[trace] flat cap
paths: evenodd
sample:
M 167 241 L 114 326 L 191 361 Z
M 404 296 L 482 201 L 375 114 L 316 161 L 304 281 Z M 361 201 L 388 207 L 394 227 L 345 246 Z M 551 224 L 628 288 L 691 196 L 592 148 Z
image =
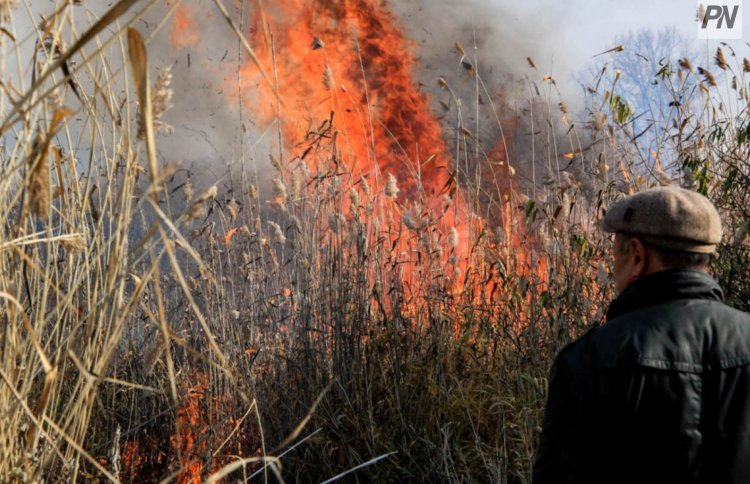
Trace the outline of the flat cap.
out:
M 622 232 L 636 236 L 644 241 L 658 246 L 697 253 L 713 253 L 722 236 L 721 220 L 717 210 L 710 200 L 697 192 L 672 186 L 646 190 L 626 197 L 614 203 L 606 213 L 602 220 L 602 228 L 607 232 Z

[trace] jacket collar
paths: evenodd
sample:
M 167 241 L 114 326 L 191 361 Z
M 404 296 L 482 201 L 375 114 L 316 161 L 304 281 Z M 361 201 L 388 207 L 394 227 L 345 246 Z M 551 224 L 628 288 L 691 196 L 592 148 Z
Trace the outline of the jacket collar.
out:
M 716 282 L 705 272 L 687 269 L 672 269 L 647 275 L 633 282 L 610 304 L 607 314 L 607 320 L 613 319 L 633 310 L 677 299 L 705 299 L 723 301 L 723 292 Z

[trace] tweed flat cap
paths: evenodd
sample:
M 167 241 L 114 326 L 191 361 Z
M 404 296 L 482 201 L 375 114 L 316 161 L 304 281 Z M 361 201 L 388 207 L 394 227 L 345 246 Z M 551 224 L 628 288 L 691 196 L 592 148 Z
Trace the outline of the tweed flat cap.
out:
M 711 201 L 697 192 L 677 187 L 670 186 L 646 190 L 624 198 L 614 203 L 606 213 L 602 220 L 602 228 L 607 232 L 622 232 L 636 236 L 646 242 L 663 247 L 699 253 L 713 253 L 722 236 L 722 229 L 720 216 Z

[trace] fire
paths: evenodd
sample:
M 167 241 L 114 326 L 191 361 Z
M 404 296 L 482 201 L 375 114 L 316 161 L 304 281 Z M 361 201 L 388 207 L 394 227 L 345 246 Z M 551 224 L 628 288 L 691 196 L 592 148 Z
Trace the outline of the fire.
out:
M 364 180 L 373 190 L 386 195 L 383 218 L 391 225 L 406 225 L 411 212 L 431 213 L 447 249 L 445 257 L 455 274 L 453 291 L 458 295 L 465 287 L 478 292 L 469 296 L 487 302 L 503 285 L 496 269 L 487 280 L 469 282 L 479 271 L 470 276 L 469 255 L 490 225 L 500 225 L 506 235 L 505 267 L 510 268 L 511 248 L 520 252 L 518 259 L 529 265 L 535 262 L 534 273 L 547 271 L 543 262 L 531 261 L 523 252 L 524 242 L 518 232 L 526 232 L 522 221 L 513 222 L 519 212 L 512 172 L 502 141 L 491 154 L 485 179 L 492 181 L 500 199 L 491 201 L 499 208 L 491 221 L 476 218 L 465 202 L 439 122 L 430 105 L 430 99 L 414 79 L 414 44 L 398 29 L 398 21 L 379 0 L 279 0 L 265 7 L 259 1 L 246 33 L 258 59 L 239 66 L 240 91 L 237 87 L 237 76 L 225 75 L 224 92 L 230 105 L 245 104 L 261 131 L 278 123 L 280 130 L 277 147 L 285 156 L 274 161 L 282 170 L 292 160 L 314 165 L 326 163 L 335 165 L 335 172 L 349 174 L 352 180 Z M 197 437 L 196 428 L 207 423 L 200 406 L 206 387 L 200 378 L 178 410 L 178 428 L 172 442 L 184 471 L 179 482 L 191 482 L 207 471 L 196 456 L 205 453 L 205 443 Z M 419 290 L 428 291 L 433 276 L 416 268 L 418 256 L 410 254 L 392 268 L 400 272 L 403 294 Z M 194 15 L 185 4 L 176 10 L 171 39 L 176 49 L 199 42 Z M 403 254 L 412 242 L 400 231 L 387 231 L 392 252 Z M 234 227 L 223 234 L 222 241 L 228 246 L 238 230 Z M 327 139 L 326 150 L 319 154 L 312 147 L 320 139 Z M 472 260 L 490 267 L 495 262 L 483 260 L 479 254 Z M 408 304 L 400 310 L 407 313 L 420 310 Z M 387 188 L 390 179 L 397 180 L 397 190 Z M 291 289 L 285 288 L 284 297 L 291 295 Z M 275 201 L 283 205 L 285 196 Z M 358 181 L 352 189 L 360 190 Z
M 203 456 L 206 452 L 207 442 L 202 436 L 202 432 L 210 429 L 204 428 L 202 415 L 201 402 L 205 394 L 208 384 L 206 376 L 198 374 L 194 385 L 188 391 L 182 403 L 178 408 L 177 415 L 177 425 L 176 434 L 171 437 L 172 446 L 176 449 L 181 470 L 177 479 L 178 483 L 183 484 L 200 483 L 203 469 Z
M 291 160 L 302 161 L 315 167 L 332 160 L 338 173 L 349 173 L 352 180 L 365 179 L 374 190 L 383 192 L 390 177 L 397 178 L 399 190 L 383 217 L 398 224 L 416 204 L 431 211 L 437 227 L 445 240 L 455 228 L 462 243 L 452 251 L 458 260 L 456 274 L 464 271 L 472 243 L 481 232 L 484 222 L 473 217 L 461 191 L 447 146 L 442 137 L 440 121 L 432 111 L 429 98 L 414 78 L 415 64 L 414 43 L 401 32 L 397 20 L 381 0 L 345 0 L 338 2 L 315 0 L 280 0 L 269 4 L 257 3 L 245 33 L 254 51 L 255 59 L 249 59 L 239 66 L 239 76 L 226 73 L 224 91 L 229 105 L 244 104 L 261 130 L 279 125 L 280 135 L 272 137 L 285 158 L 274 162 L 283 169 Z M 507 235 L 507 242 L 520 250 L 520 242 L 512 222 L 516 212 L 512 179 L 515 170 L 509 165 L 502 141 L 497 164 L 482 168 L 500 191 L 499 209 L 490 223 L 500 225 Z M 196 31 L 188 5 L 182 5 L 177 9 L 173 27 L 172 41 L 176 49 L 194 41 Z M 309 149 L 310 139 L 330 139 L 332 148 L 319 155 Z M 407 251 L 405 240 L 395 240 L 393 246 L 401 252 Z M 229 243 L 233 234 L 227 232 L 222 239 Z
M 178 484 L 190 484 L 202 482 L 202 477 L 216 471 L 238 456 L 244 455 L 247 449 L 253 448 L 257 436 L 246 433 L 246 426 L 243 426 L 244 418 L 238 418 L 234 411 L 234 406 L 225 395 L 215 393 L 208 373 L 196 370 L 191 370 L 181 386 L 186 389 L 177 408 L 175 433 L 170 437 L 170 443 L 176 455 L 173 464 L 178 467 L 177 480 Z M 222 453 L 216 453 L 220 448 Z
M 293 146 L 333 116 L 337 129 L 341 161 L 356 176 L 363 174 L 381 185 L 388 174 L 396 175 L 400 184 L 399 201 L 415 200 L 420 189 L 429 196 L 439 194 L 451 177 L 450 163 L 439 123 L 431 112 L 428 98 L 414 82 L 412 72 L 415 61 L 410 42 L 401 32 L 394 17 L 381 3 L 370 0 L 350 0 L 342 2 L 323 2 L 312 0 L 285 0 L 274 4 L 268 11 L 257 10 L 250 33 L 262 66 L 275 66 L 281 103 L 277 104 L 272 88 L 259 80 L 260 73 L 252 62 L 242 67 L 241 77 L 248 86 L 261 85 L 254 98 L 243 100 L 263 122 L 269 123 L 280 115 L 285 142 Z
M 239 227 L 235 227 L 230 229 L 225 232 L 222 238 L 222 242 L 226 245 L 232 244 L 231 243 L 232 239 L 237 232 L 239 231 Z
M 279 121 L 284 147 L 314 166 L 333 158 L 338 172 L 350 173 L 353 180 L 365 179 L 374 190 L 388 192 L 388 179 L 395 178 L 398 182 L 398 193 L 387 206 L 385 218 L 398 224 L 415 203 L 431 211 L 444 240 L 455 228 L 466 246 L 473 230 L 463 198 L 456 195 L 457 184 L 447 146 L 441 135 L 441 126 L 431 108 L 429 97 L 414 80 L 415 59 L 412 42 L 402 33 L 395 18 L 381 1 L 369 0 L 348 0 L 341 2 L 324 2 L 317 0 L 283 0 L 255 11 L 248 34 L 260 64 L 266 72 L 272 72 L 276 87 L 267 83 L 255 62 L 246 62 L 240 69 L 243 97 L 229 102 L 243 102 L 263 127 Z M 335 152 L 325 152 L 320 160 L 299 145 L 315 137 L 331 137 L 336 147 Z M 391 230 L 396 253 L 407 253 L 405 264 L 416 258 L 409 253 L 406 237 Z M 459 271 L 464 272 L 467 247 L 455 248 Z M 236 93 L 238 89 L 226 86 L 225 93 Z M 448 205 L 441 196 L 452 197 Z M 237 82 L 230 76 L 226 82 Z
M 512 180 L 515 171 L 508 161 L 503 139 L 491 153 L 489 163 L 482 167 L 483 178 L 494 186 L 482 188 L 482 193 L 496 193 L 497 200 L 473 200 L 470 208 L 463 194 L 437 117 L 432 111 L 429 98 L 414 78 L 415 64 L 414 43 L 401 32 L 397 20 L 381 0 L 343 0 L 339 2 L 316 0 L 279 0 L 271 4 L 257 3 L 245 33 L 256 57 L 239 65 L 239 75 L 223 75 L 225 85 L 222 90 L 230 105 L 241 103 L 250 111 L 260 131 L 279 126 L 279 136 L 270 137 L 284 157 L 273 161 L 280 171 L 292 161 L 305 163 L 319 169 L 323 163 L 335 163 L 335 172 L 349 174 L 352 180 L 364 180 L 377 192 L 388 192 L 388 179 L 398 179 L 398 192 L 384 208 L 388 213 L 381 214 L 390 226 L 408 221 L 409 211 L 429 212 L 444 242 L 455 229 L 461 243 L 451 251 L 455 275 L 465 273 L 473 244 L 483 232 L 486 223 L 502 227 L 506 242 L 506 267 L 509 260 L 508 249 L 518 250 L 522 263 L 531 263 L 523 252 L 525 232 L 516 187 Z M 171 39 L 175 48 L 196 42 L 195 15 L 185 3 L 176 10 Z M 384 226 L 392 240 L 394 252 L 407 253 L 408 244 L 401 232 Z M 479 212 L 477 204 L 490 202 L 496 207 L 491 220 L 483 221 L 470 214 Z M 309 147 L 315 139 L 327 139 L 331 147 L 319 153 Z M 231 229 L 221 237 L 228 245 L 234 234 Z M 546 270 L 544 264 L 535 263 L 537 272 Z M 419 276 L 411 270 L 406 282 Z M 491 280 L 485 286 L 494 287 Z

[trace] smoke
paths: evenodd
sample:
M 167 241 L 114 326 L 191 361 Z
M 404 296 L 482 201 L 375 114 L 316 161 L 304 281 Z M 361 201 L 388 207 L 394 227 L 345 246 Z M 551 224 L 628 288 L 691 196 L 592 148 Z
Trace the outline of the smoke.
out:
M 579 107 L 573 99 L 581 97 L 571 75 L 578 67 L 579 57 L 560 55 L 564 48 L 565 29 L 560 27 L 566 24 L 567 6 L 554 4 L 542 9 L 527 3 L 500 4 L 483 0 L 474 0 L 459 3 L 442 0 L 417 4 L 401 0 L 393 3 L 393 10 L 414 42 L 419 61 L 417 77 L 433 100 L 434 111 L 443 117 L 444 136 L 460 146 L 464 132 L 470 132 L 473 141 L 481 144 L 488 160 L 473 160 L 482 163 L 510 159 L 518 180 L 531 183 L 533 165 L 540 162 L 532 158 L 532 141 L 537 150 L 546 151 L 549 138 L 544 131 L 549 130 L 553 136 L 564 133 L 567 128 L 560 123 L 559 103 L 563 101 L 574 109 Z M 547 125 L 550 111 L 558 124 Z M 486 191 L 500 195 L 496 187 Z M 502 182 L 501 187 L 508 187 L 508 182 Z
M 237 38 L 211 3 L 201 2 L 184 2 L 173 13 L 173 17 L 157 34 L 149 46 L 153 68 L 171 67 L 173 74 L 174 106 L 165 116 L 165 121 L 174 128 L 170 135 L 160 140 L 160 154 L 167 161 L 178 161 L 194 175 L 198 187 L 211 185 L 226 175 L 228 167 L 253 157 L 252 144 L 257 135 L 254 131 L 252 118 L 240 109 L 239 103 L 233 104 L 227 100 L 238 97 L 236 82 L 232 93 L 232 82 L 226 82 L 236 75 L 238 60 L 242 58 Z M 168 10 L 166 5 L 152 14 L 146 21 L 145 31 L 157 24 Z
M 517 120 L 526 118 L 537 89 L 550 94 L 553 106 L 564 99 L 574 113 L 583 98 L 572 74 L 591 61 L 592 56 L 608 47 L 607 41 L 618 33 L 641 26 L 664 23 L 675 10 L 675 3 L 660 4 L 639 0 L 625 6 L 620 2 L 556 2 L 537 0 L 526 2 L 494 2 L 486 0 L 416 2 L 405 0 L 393 0 L 390 5 L 400 26 L 413 41 L 413 49 L 417 57 L 415 79 L 430 96 L 433 113 L 441 118 L 445 136 L 450 141 L 454 137 L 459 124 L 470 127 L 477 139 L 491 146 L 499 137 L 499 127 L 487 103 L 494 102 L 501 125 L 517 126 Z M 163 119 L 175 128 L 171 135 L 159 139 L 159 153 L 164 162 L 182 161 L 184 166 L 196 174 L 198 188 L 224 176 L 229 166 L 243 166 L 265 172 L 274 126 L 256 124 L 252 110 L 233 99 L 252 98 L 252 86 L 237 81 L 237 64 L 249 62 L 241 45 L 212 2 L 183 2 L 149 44 L 148 49 L 153 78 L 158 68 L 171 67 L 173 71 L 174 106 Z M 173 7 L 166 1 L 134 24 L 145 36 L 151 34 Z M 249 36 L 251 27 L 248 23 L 257 2 L 226 2 L 235 21 Z M 92 16 L 79 15 L 80 32 L 91 19 L 105 10 L 107 5 L 93 3 L 75 7 L 80 12 L 87 8 Z M 528 137 L 520 126 L 515 142 L 515 154 L 525 155 Z M 562 95 L 560 100 L 550 85 L 541 80 L 543 76 L 553 76 Z M 20 30 L 32 31 L 30 19 L 21 19 Z M 462 119 L 458 118 L 456 99 L 462 100 Z M 479 85 L 471 69 L 476 69 L 484 83 Z M 692 7 L 684 9 L 686 20 L 694 14 Z M 440 78 L 446 82 L 452 91 L 439 87 Z M 527 57 L 533 60 L 536 70 L 528 66 Z M 274 7 L 273 2 L 266 2 L 270 12 Z M 648 18 L 639 14 L 650 11 Z M 459 52 L 456 41 L 466 54 Z
M 565 74 L 558 81 L 568 93 L 574 90 L 565 84 L 574 66 L 563 57 L 555 57 L 561 43 L 551 34 L 565 17 L 565 7 L 548 5 L 543 14 L 526 5 L 501 5 L 479 0 L 458 3 L 449 1 L 413 2 L 399 0 L 390 4 L 398 24 L 413 41 L 412 49 L 418 59 L 414 73 L 415 81 L 429 94 L 434 115 L 440 117 L 447 140 L 455 136 L 457 124 L 468 125 L 487 150 L 492 149 L 500 137 L 499 127 L 488 104 L 494 103 L 501 124 L 515 126 L 531 102 L 529 80 L 539 83 L 540 77 L 558 71 Z M 237 64 L 249 62 L 241 45 L 212 4 L 197 2 L 175 12 L 175 16 L 149 44 L 152 67 L 172 66 L 174 74 L 175 105 L 165 116 L 165 121 L 175 127 L 174 132 L 160 142 L 160 155 L 167 161 L 181 160 L 198 180 L 198 185 L 206 185 L 226 174 L 228 166 L 245 162 L 262 174 L 268 171 L 267 152 L 272 148 L 273 126 L 257 124 L 252 110 L 233 100 L 253 98 L 252 86 L 237 81 Z M 235 8 L 231 13 L 237 24 L 249 35 L 251 27 L 248 23 L 257 4 L 245 2 L 246 8 Z M 143 29 L 148 30 L 157 24 L 167 10 L 166 6 L 144 19 Z M 523 136 L 511 142 L 511 148 L 523 152 L 527 141 Z M 476 69 L 484 83 L 478 86 L 471 69 Z M 463 109 L 462 120 L 456 118 L 459 98 Z M 526 61 L 531 57 L 540 71 L 534 72 Z M 450 91 L 437 85 L 440 78 L 448 83 Z M 521 18 L 535 18 L 533 25 L 521 22 Z M 463 47 L 465 55 L 458 51 L 456 43 Z M 268 15 L 274 15 L 271 4 Z
M 514 2 L 510 4 L 501 4 L 484 0 L 471 0 L 464 2 L 454 2 L 443 0 L 421 3 L 398 0 L 392 3 L 394 11 L 400 19 L 409 36 L 417 41 L 417 51 L 426 72 L 436 71 L 443 75 L 450 75 L 451 70 L 460 71 L 460 64 L 455 54 L 454 42 L 461 42 L 472 61 L 475 54 L 479 60 L 478 66 L 482 75 L 494 85 L 507 82 L 508 78 L 518 78 L 529 72 L 527 57 L 531 57 L 548 74 L 554 75 L 554 71 L 569 72 L 574 66 L 564 54 L 565 29 L 561 28 L 565 21 L 568 9 L 564 4 L 550 2 L 542 9 L 530 2 Z

